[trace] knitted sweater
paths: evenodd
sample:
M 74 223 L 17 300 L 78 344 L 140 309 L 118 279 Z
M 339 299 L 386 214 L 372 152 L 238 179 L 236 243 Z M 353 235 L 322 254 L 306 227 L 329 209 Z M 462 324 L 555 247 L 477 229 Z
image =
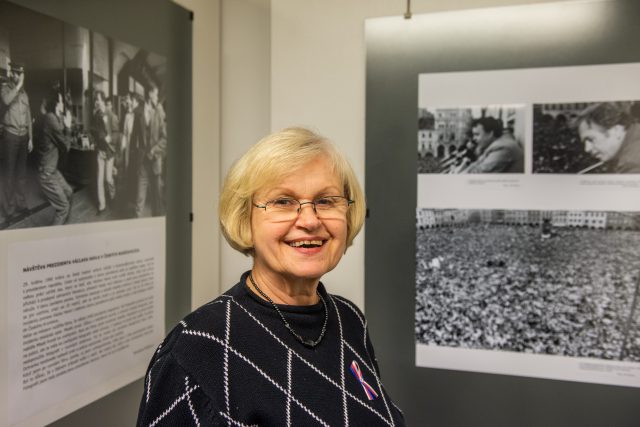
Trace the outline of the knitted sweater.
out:
M 403 416 L 382 387 L 375 357 L 366 327 L 366 320 L 358 308 L 346 299 L 328 294 L 321 283 L 318 290 L 326 301 L 329 314 L 326 335 L 315 348 L 308 348 L 298 342 L 286 328 L 274 308 L 246 288 L 246 272 L 240 282 L 224 294 L 190 314 L 173 329 L 159 347 L 151 361 L 146 375 L 145 386 L 138 417 L 138 426 L 348 426 L 405 426 Z M 312 306 L 278 306 L 293 329 L 304 338 L 316 339 L 321 331 L 325 316 L 322 302 Z

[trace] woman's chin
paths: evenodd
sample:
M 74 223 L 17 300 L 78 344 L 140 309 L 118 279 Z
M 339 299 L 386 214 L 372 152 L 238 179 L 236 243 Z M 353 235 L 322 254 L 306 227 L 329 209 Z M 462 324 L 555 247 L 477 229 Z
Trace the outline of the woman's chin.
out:
M 322 276 L 333 269 L 333 267 L 329 268 L 325 266 L 303 266 L 305 267 L 295 268 L 288 271 L 285 274 L 295 279 L 304 280 L 320 280 Z

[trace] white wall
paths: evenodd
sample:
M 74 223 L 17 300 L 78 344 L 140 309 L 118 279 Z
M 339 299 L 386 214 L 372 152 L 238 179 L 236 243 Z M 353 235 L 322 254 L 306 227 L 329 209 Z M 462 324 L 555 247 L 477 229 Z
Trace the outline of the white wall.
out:
M 365 149 L 365 55 L 364 22 L 366 18 L 392 15 L 403 16 L 406 6 L 405 0 L 277 0 L 271 6 L 271 127 L 277 129 L 291 125 L 309 125 L 333 140 L 349 158 L 360 180 L 364 183 Z M 364 308 L 364 237 L 362 232 L 336 269 L 325 277 L 324 282 L 331 291 L 352 299 L 359 307 Z M 549 2 L 549 0 L 413 0 L 412 4 L 413 14 L 494 6 Z
M 220 0 L 173 0 L 178 4 L 194 12 L 193 35 L 193 186 L 193 209 L 194 217 L 192 239 L 192 306 L 196 307 L 218 295 L 220 262 L 218 222 L 216 209 L 219 192 L 220 132 Z
M 231 249 L 219 232 L 217 211 L 219 192 L 224 176 L 233 162 L 250 146 L 270 131 L 270 0 L 172 0 L 194 13 L 193 45 L 193 213 L 192 307 L 197 308 L 236 283 L 241 272 L 250 268 L 250 260 Z
M 351 161 L 360 179 L 364 183 L 365 141 L 365 57 L 364 22 L 366 18 L 404 14 L 406 0 L 173 0 L 194 12 L 194 165 L 193 290 L 192 302 L 195 307 L 209 300 L 235 283 L 240 273 L 250 267 L 250 259 L 230 249 L 218 232 L 217 201 L 222 178 L 234 160 L 269 131 L 292 125 L 310 126 L 334 141 Z M 328 274 L 324 280 L 331 292 L 342 294 L 364 308 L 364 233 L 360 234 L 336 270 Z M 486 7 L 549 2 L 553 0 L 413 0 L 413 13 L 428 13 Z
M 270 132 L 270 30 L 270 0 L 222 0 L 222 138 L 220 172 L 220 181 L 221 185 L 231 165 L 253 144 Z M 251 268 L 251 258 L 240 254 L 229 246 L 223 237 L 220 241 L 221 264 L 220 277 L 220 290 L 224 291 L 238 282 L 241 273 Z

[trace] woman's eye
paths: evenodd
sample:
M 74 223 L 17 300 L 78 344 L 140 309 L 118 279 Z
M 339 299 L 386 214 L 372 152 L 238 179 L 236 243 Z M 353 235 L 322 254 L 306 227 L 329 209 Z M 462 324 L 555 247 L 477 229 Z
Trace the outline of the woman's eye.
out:
M 324 198 L 320 198 L 315 200 L 315 202 L 316 206 L 329 207 L 333 206 L 334 204 L 334 200 L 331 198 L 326 197 Z
M 296 203 L 293 199 L 285 198 L 280 198 L 272 201 L 271 204 L 275 207 L 290 207 L 295 205 Z

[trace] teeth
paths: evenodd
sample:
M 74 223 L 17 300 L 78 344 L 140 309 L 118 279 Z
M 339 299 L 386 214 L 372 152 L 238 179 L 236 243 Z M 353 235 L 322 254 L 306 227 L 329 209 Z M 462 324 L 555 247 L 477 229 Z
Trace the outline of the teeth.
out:
M 319 240 L 306 240 L 304 241 L 299 241 L 290 243 L 289 245 L 293 247 L 312 246 L 321 246 L 323 241 Z

